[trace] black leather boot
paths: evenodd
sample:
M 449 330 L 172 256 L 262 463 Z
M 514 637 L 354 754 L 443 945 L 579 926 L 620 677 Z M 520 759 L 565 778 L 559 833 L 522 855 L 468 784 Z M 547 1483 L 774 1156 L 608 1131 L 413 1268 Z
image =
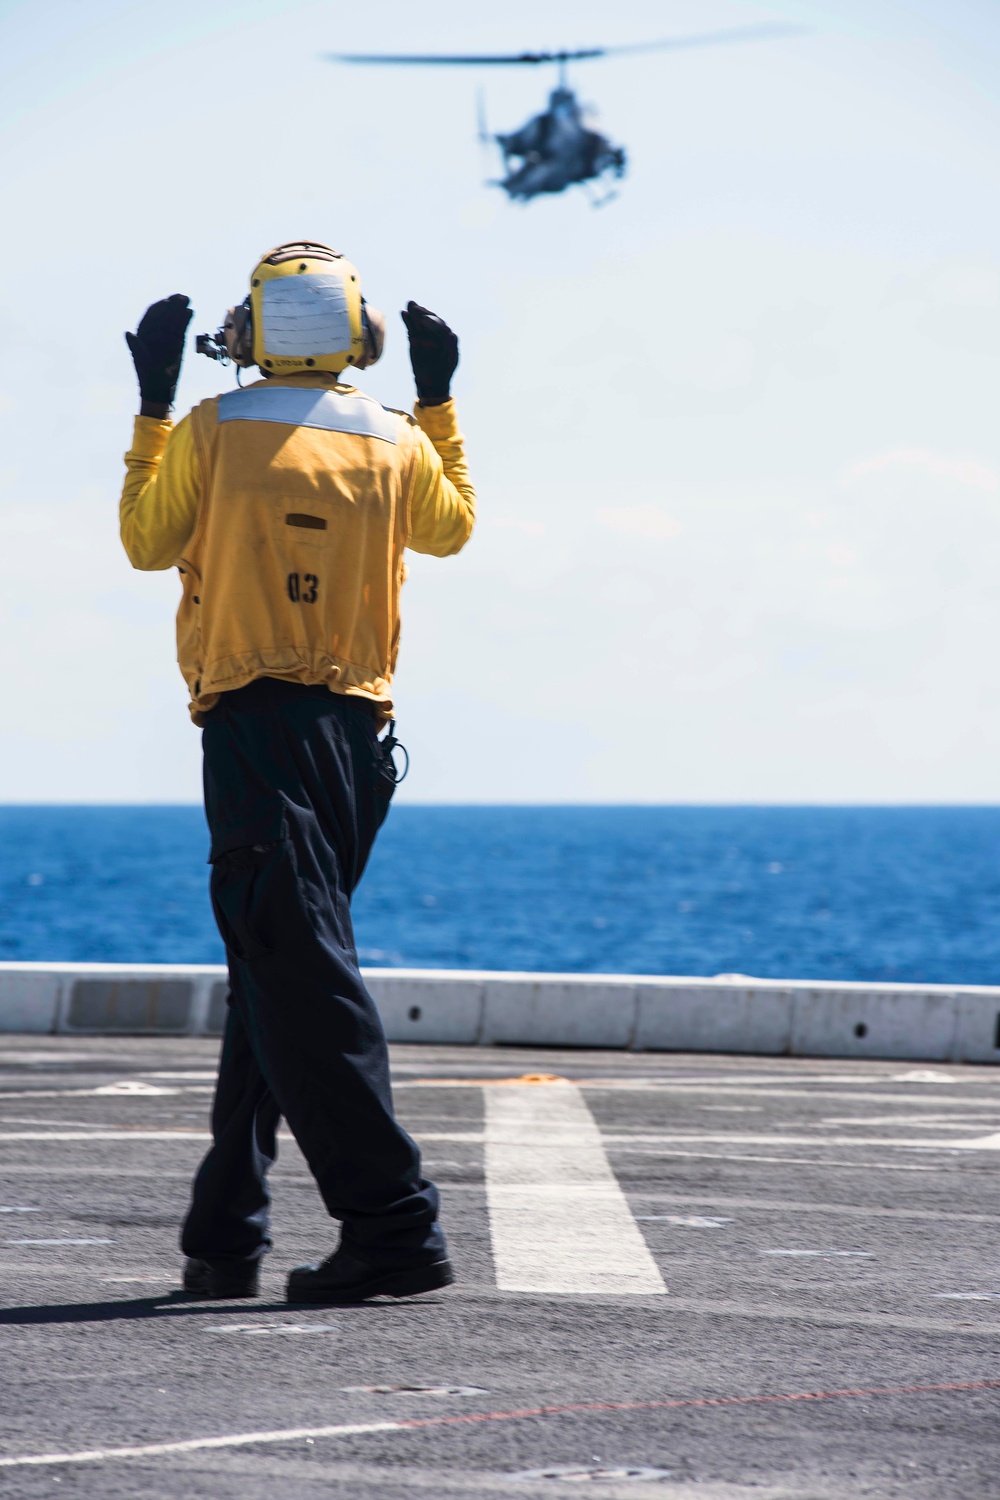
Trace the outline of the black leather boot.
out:
M 287 1302 L 327 1305 L 351 1305 L 382 1295 L 406 1297 L 439 1289 L 452 1284 L 455 1278 L 451 1263 L 445 1256 L 424 1264 L 405 1264 L 394 1267 L 377 1266 L 360 1259 L 341 1247 L 320 1264 L 300 1266 L 290 1273 L 286 1295 Z
M 206 1299 L 240 1299 L 257 1297 L 259 1285 L 259 1262 L 212 1262 L 200 1259 L 188 1258 L 185 1262 L 183 1274 L 183 1289 Z

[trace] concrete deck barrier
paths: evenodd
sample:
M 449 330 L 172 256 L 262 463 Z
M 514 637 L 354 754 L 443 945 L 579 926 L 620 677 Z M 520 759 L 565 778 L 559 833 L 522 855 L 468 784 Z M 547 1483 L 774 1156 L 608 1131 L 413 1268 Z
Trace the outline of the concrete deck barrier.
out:
M 915 985 L 763 980 L 734 975 L 715 978 L 515 973 L 444 970 L 365 969 L 365 975 L 391 1040 L 464 1045 L 519 1045 L 920 1060 L 942 1062 L 1000 1063 L 1000 987 Z M 222 966 L 0 963 L 0 1032 L 89 1035 L 104 1034 L 207 1036 L 221 1034 L 226 1010 L 226 971 Z

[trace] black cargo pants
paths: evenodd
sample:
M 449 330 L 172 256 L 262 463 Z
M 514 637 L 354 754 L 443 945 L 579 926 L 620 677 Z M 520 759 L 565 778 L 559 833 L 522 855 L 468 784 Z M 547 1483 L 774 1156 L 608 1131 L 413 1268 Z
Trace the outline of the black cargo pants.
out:
M 386 1042 L 379 1017 L 359 972 L 349 904 L 393 795 L 394 775 L 365 704 L 316 688 L 265 678 L 223 695 L 204 726 L 205 808 L 211 836 L 211 896 L 229 963 L 230 1001 L 212 1117 L 213 1143 L 196 1176 L 180 1246 L 185 1255 L 217 1261 L 258 1259 L 269 1247 L 267 1171 L 277 1157 L 277 1125 L 283 1115 L 303 1153 L 331 1216 L 342 1221 L 342 1242 L 374 1263 L 420 1263 L 444 1254 L 436 1187 L 421 1177 L 419 1150 L 394 1119 Z

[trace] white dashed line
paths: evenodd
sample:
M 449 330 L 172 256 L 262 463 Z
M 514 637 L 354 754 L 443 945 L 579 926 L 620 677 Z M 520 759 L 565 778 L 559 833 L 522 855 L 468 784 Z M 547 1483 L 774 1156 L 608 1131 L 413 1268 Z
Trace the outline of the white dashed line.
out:
M 172 1283 L 175 1279 L 175 1273 L 166 1272 L 156 1276 L 113 1276 L 99 1278 L 100 1284 L 152 1284 L 161 1285 L 165 1282 Z
M 94 1095 L 104 1096 L 139 1097 L 174 1095 L 180 1092 L 178 1089 L 156 1085 L 140 1080 L 121 1080 L 113 1083 L 96 1087 L 93 1091 Z
M 679 1227 L 702 1228 L 717 1228 L 733 1222 L 732 1218 L 695 1215 L 647 1215 L 635 1215 L 639 1222 L 665 1222 Z
M 2 1241 L 5 1246 L 55 1246 L 108 1245 L 113 1244 L 114 1240 L 107 1238 L 21 1238 Z
M 872 1254 L 868 1252 L 795 1248 L 778 1248 L 774 1249 L 763 1249 L 758 1252 L 763 1255 L 782 1257 L 844 1258 L 874 1258 Z
M 839 1134 L 820 1135 L 817 1130 L 815 1135 L 754 1134 L 735 1132 L 717 1133 L 608 1134 L 603 1138 L 606 1145 L 614 1147 L 702 1144 L 749 1145 L 784 1147 L 881 1147 L 922 1151 L 963 1149 L 1000 1150 L 1000 1133 L 980 1136 L 971 1139 L 938 1141 L 915 1138 L 905 1139 L 874 1136 L 856 1137 Z M 905 1126 L 906 1121 L 897 1121 L 897 1125 Z M 970 1128 L 966 1122 L 961 1128 Z
M 986 1293 L 974 1292 L 961 1292 L 955 1293 L 934 1294 L 935 1298 L 939 1300 L 974 1301 L 1000 1301 L 1000 1293 L 990 1292 Z
M 203 1141 L 212 1139 L 210 1133 L 196 1128 L 152 1129 L 122 1127 L 117 1129 L 62 1131 L 57 1130 L 45 1131 L 0 1132 L 0 1141 L 30 1141 L 34 1142 L 160 1140 L 180 1140 Z M 441 1141 L 453 1143 L 480 1143 L 485 1139 L 481 1132 L 417 1133 L 420 1141 Z
M 127 1127 L 122 1129 L 93 1131 L 42 1131 L 0 1132 L 0 1141 L 62 1142 L 73 1141 L 115 1141 L 156 1140 L 176 1141 L 180 1140 L 205 1141 L 212 1139 L 210 1133 L 204 1130 L 160 1130 L 132 1129 Z
M 907 1163 L 874 1162 L 869 1160 L 844 1161 L 833 1159 L 818 1159 L 802 1157 L 778 1157 L 766 1155 L 724 1152 L 693 1151 L 668 1148 L 653 1150 L 647 1147 L 636 1147 L 635 1152 L 661 1157 L 719 1161 L 732 1161 L 802 1166 L 808 1165 L 834 1169 L 898 1171 L 907 1172 L 940 1172 L 958 1169 L 939 1163 L 931 1165 Z M 820 1146 L 823 1142 L 813 1141 L 812 1146 Z M 627 1148 L 616 1148 L 620 1151 Z

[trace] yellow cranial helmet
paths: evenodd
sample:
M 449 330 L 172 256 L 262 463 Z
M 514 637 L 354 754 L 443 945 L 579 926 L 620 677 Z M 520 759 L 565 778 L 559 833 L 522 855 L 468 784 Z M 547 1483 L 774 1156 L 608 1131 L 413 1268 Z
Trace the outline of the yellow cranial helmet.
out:
M 384 337 L 384 317 L 365 305 L 356 268 L 339 253 L 320 243 L 303 241 L 283 243 L 262 257 L 252 273 L 249 302 L 251 342 L 249 363 L 257 364 L 264 372 L 276 375 L 312 370 L 340 373 L 345 367 L 362 368 L 375 362 L 381 354 Z

